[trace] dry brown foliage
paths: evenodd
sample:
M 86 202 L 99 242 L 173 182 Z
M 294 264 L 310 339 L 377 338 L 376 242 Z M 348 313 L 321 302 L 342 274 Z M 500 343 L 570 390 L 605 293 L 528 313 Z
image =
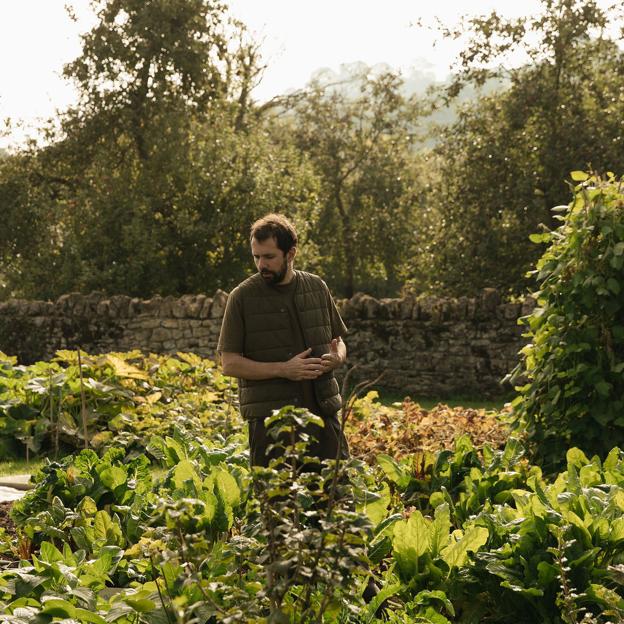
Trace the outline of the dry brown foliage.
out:
M 427 411 L 408 397 L 400 404 L 390 407 L 377 403 L 377 393 L 373 391 L 355 403 L 353 412 L 347 422 L 346 431 L 352 455 L 368 462 L 374 462 L 377 454 L 384 453 L 392 456 L 396 459 L 421 451 L 437 451 L 443 449 L 452 449 L 454 440 L 461 434 L 468 434 L 478 449 L 486 443 L 495 448 L 503 447 L 509 433 L 509 428 L 504 421 L 504 416 L 508 411 L 497 412 L 480 409 L 457 407 L 453 408 L 441 403 Z

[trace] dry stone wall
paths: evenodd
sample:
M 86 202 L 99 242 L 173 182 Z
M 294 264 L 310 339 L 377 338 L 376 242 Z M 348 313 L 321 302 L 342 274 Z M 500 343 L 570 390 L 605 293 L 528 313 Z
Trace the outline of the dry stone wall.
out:
M 428 297 L 379 300 L 360 292 L 348 300 L 338 300 L 337 304 L 349 329 L 347 338 L 350 364 L 358 364 L 353 380 L 371 379 L 384 372 L 381 385 L 398 393 L 421 397 L 472 396 L 496 396 L 506 391 L 499 381 L 517 362 L 518 352 L 525 342 L 517 318 L 529 313 L 535 304 L 531 298 L 522 303 L 502 303 L 497 290 L 486 289 L 476 298 L 448 298 Z M 20 362 L 26 364 L 51 357 L 56 350 L 81 348 L 92 353 L 138 349 L 148 352 L 169 353 L 192 351 L 206 357 L 214 357 L 227 294 L 219 289 L 211 298 L 205 295 L 186 295 L 179 298 L 158 296 L 145 300 L 121 295 L 109 296 L 100 293 L 63 295 L 53 302 L 18 300 L 0 301 L 0 350 L 18 357 Z

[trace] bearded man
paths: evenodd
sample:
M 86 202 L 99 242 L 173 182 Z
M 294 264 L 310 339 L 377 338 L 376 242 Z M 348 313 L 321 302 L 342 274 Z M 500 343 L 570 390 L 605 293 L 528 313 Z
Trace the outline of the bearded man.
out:
M 268 443 L 264 420 L 275 410 L 288 405 L 305 408 L 323 419 L 325 427 L 312 426 L 307 432 L 315 439 L 309 450 L 310 454 L 322 459 L 348 458 L 347 442 L 341 430 L 338 415 L 342 402 L 334 370 L 346 361 L 346 346 L 342 337 L 347 331 L 325 282 L 314 274 L 294 269 L 298 241 L 295 227 L 284 215 L 268 214 L 251 225 L 250 239 L 251 251 L 258 272 L 237 286 L 230 294 L 227 302 L 217 349 L 220 354 L 224 374 L 238 378 L 241 415 L 248 421 L 251 465 L 267 466 L 272 456 L 267 450 Z

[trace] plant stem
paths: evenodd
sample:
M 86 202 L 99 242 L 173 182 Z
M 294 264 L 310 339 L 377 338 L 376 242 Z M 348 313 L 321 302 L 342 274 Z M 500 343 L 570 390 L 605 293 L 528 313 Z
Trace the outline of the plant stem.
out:
M 87 426 L 86 409 L 86 405 L 82 372 L 81 353 L 80 347 L 78 347 L 78 363 L 80 382 L 81 404 L 81 416 L 83 427 L 84 444 L 84 448 L 87 449 L 88 447 L 88 433 Z

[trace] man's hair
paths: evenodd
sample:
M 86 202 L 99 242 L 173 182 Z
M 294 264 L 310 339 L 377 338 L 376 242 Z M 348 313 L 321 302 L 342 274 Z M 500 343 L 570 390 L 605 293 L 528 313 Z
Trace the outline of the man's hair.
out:
M 250 242 L 255 238 L 258 242 L 262 242 L 270 238 L 276 238 L 277 247 L 286 255 L 292 247 L 296 246 L 298 240 L 296 230 L 294 226 L 285 216 L 275 213 L 271 213 L 255 221 L 251 227 L 250 234 Z

